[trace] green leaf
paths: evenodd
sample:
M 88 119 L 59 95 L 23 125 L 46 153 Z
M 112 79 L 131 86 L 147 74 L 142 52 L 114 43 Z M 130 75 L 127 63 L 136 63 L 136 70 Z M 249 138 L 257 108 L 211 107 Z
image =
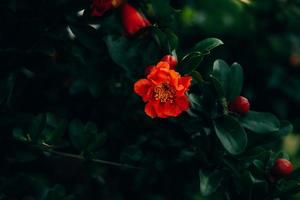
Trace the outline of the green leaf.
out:
M 151 5 L 154 16 L 153 17 L 159 21 L 161 26 L 168 26 L 172 25 L 176 18 L 174 17 L 175 13 L 175 10 L 170 6 L 169 1 L 165 1 L 149 0 L 150 4 L 148 5 Z
M 95 51 L 98 52 L 99 50 L 100 45 L 98 39 L 97 41 L 97 37 L 96 30 L 95 29 L 88 25 L 70 25 L 70 28 L 80 43 L 87 48 L 91 50 L 95 53 Z
M 216 60 L 213 65 L 213 70 L 212 74 L 220 83 L 224 91 L 225 95 L 228 87 L 229 81 L 229 77 L 230 69 L 226 62 L 222 60 L 218 59 L 220 60 Z
M 289 180 L 295 180 L 300 181 L 300 168 L 298 168 L 294 170 L 287 178 Z
M 212 172 L 204 170 L 200 170 L 199 172 L 200 184 L 200 191 L 203 196 L 208 196 L 215 192 L 217 190 L 221 183 L 223 179 L 222 178 L 222 173 L 218 170 L 216 170 Z
M 87 122 L 86 126 L 85 124 L 84 133 L 87 134 L 92 135 L 93 134 L 97 134 L 98 129 L 97 128 L 96 124 L 95 124 L 91 122 Z
M 99 147 L 104 143 L 105 139 L 105 135 L 103 134 L 98 133 L 97 125 L 91 122 L 87 122 L 84 126 L 81 121 L 77 120 L 75 120 L 70 123 L 69 128 L 69 133 L 71 140 L 71 141 L 75 148 L 81 152 L 83 152 L 88 153 L 93 151 Z
M 255 180 L 255 182 L 253 184 L 252 188 L 252 192 L 254 199 L 257 199 L 268 194 L 269 190 L 269 185 L 267 181 L 263 180 Z
M 277 134 L 281 136 L 281 137 L 284 136 L 288 135 L 288 134 L 293 132 L 293 126 L 290 122 L 286 121 L 280 121 L 280 129 L 275 133 Z
M 236 97 L 240 95 L 243 85 L 243 70 L 241 66 L 237 63 L 233 63 L 231 67 L 230 68 L 230 78 L 228 78 L 228 86 L 226 96 L 229 101 L 233 100 Z
M 72 143 L 77 150 L 82 151 L 84 149 L 86 142 L 86 137 L 84 133 L 84 126 L 81 121 L 77 120 L 73 120 L 69 125 L 69 135 Z
M 289 180 L 285 181 L 285 180 L 281 182 L 280 182 L 277 187 L 276 190 L 277 188 L 277 190 L 274 195 L 274 196 L 278 197 L 277 196 L 281 197 L 279 196 L 285 197 L 289 195 L 290 195 L 300 192 L 300 185 L 298 181 L 293 180 Z
M 214 62 L 213 67 L 212 76 L 216 78 L 220 83 L 224 91 L 225 96 L 229 101 L 233 99 L 240 94 L 242 89 L 243 83 L 243 71 L 242 67 L 238 64 L 234 62 L 230 68 L 227 63 L 224 61 L 219 59 Z
M 155 34 L 153 34 L 155 41 L 156 39 L 157 45 L 158 45 L 160 49 L 162 49 L 166 51 L 169 51 L 169 40 L 168 36 L 160 29 L 154 26 L 150 26 L 152 27 L 149 27 L 143 30 L 147 31 L 147 29 L 150 29 Z M 166 45 L 167 43 L 168 45 Z
M 124 163 L 129 163 L 136 162 L 142 159 L 143 157 L 143 153 L 139 147 L 140 146 L 133 145 L 126 147 L 122 152 L 120 158 L 121 162 Z
M 209 78 L 215 90 L 219 104 L 222 106 L 223 110 L 223 114 L 227 114 L 228 112 L 228 110 L 227 101 L 225 97 L 225 93 L 223 88 L 221 84 L 215 77 L 211 76 Z
M 62 138 L 64 134 L 67 127 L 67 122 L 66 120 L 62 120 L 62 121 L 58 123 L 57 127 L 54 127 L 56 128 L 52 131 L 49 131 L 47 135 L 46 134 L 46 138 L 45 140 L 47 144 L 60 144 L 62 142 Z
M 27 142 L 28 140 L 28 139 L 25 134 L 23 130 L 19 128 L 14 128 L 13 131 L 13 135 L 15 139 L 23 142 Z
M 220 39 L 214 38 L 208 38 L 206 39 L 205 39 L 196 44 L 194 48 L 197 51 L 199 51 L 203 53 L 206 52 L 208 52 L 217 47 L 224 44 Z
M 89 143 L 87 147 L 86 146 L 86 151 L 88 152 L 92 152 L 99 148 L 104 143 L 106 139 L 106 135 L 102 133 L 97 133 L 97 135 L 95 135 Z
M 280 126 L 280 122 L 279 121 L 273 114 L 260 112 L 250 111 L 242 117 L 241 116 L 241 121 L 240 121 L 243 126 L 244 127 L 256 133 L 262 133 L 260 134 L 274 132 L 279 130 Z
M 193 80 L 194 80 L 199 84 L 201 85 L 204 81 L 204 80 L 201 74 L 197 71 L 192 71 L 191 76 L 192 74 Z
M 178 69 L 181 74 L 187 74 L 191 73 L 195 70 L 196 70 L 199 65 L 202 61 L 205 55 L 199 52 L 192 52 L 183 57 L 181 61 L 180 62 Z
M 213 86 L 218 97 L 219 99 L 220 97 L 220 99 L 225 97 L 225 92 L 223 87 L 222 86 L 221 82 L 213 76 L 210 76 L 209 79 L 211 82 Z
M 85 152 L 91 152 L 98 148 L 98 147 L 104 143 L 105 139 L 105 135 L 103 134 L 98 133 L 98 130 L 96 124 L 92 123 L 93 122 L 89 122 L 85 125 L 84 130 L 84 134 L 87 139 L 86 138 L 86 143 L 84 148 Z
M 132 38 L 128 38 L 120 36 L 113 35 L 109 35 L 103 38 L 107 46 L 110 56 L 115 63 L 123 68 L 127 73 L 130 78 L 135 78 L 141 76 L 144 72 L 145 68 L 150 65 L 154 65 L 156 61 L 162 57 L 161 52 L 157 50 L 158 46 L 154 39 L 150 38 L 146 40 L 142 40 L 139 38 L 134 37 Z
M 263 178 L 265 174 L 265 168 L 264 164 L 261 160 L 255 159 L 254 161 L 253 159 L 252 166 L 251 164 L 253 174 L 259 177 Z
M 39 134 L 43 131 L 46 126 L 47 121 L 47 117 L 46 114 L 41 114 L 39 115 L 33 119 L 32 124 L 29 130 L 29 133 L 32 139 L 35 140 L 37 139 Z
M 169 47 L 169 51 L 171 52 L 177 48 L 178 44 L 178 38 L 176 34 L 175 34 L 170 30 L 166 30 L 164 31 L 167 36 L 168 40 Z
M 222 116 L 224 117 L 219 118 L 214 121 L 214 128 L 217 135 L 220 141 L 226 150 L 230 153 L 236 155 L 242 153 L 246 147 L 247 143 L 247 138 L 246 134 L 244 130 L 240 125 L 239 122 L 234 119 L 234 118 L 227 115 Z

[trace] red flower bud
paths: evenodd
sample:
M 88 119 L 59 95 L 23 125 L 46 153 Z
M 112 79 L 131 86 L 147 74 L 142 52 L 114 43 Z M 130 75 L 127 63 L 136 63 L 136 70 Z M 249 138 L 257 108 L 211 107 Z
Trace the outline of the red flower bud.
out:
M 117 8 L 122 2 L 122 0 L 93 0 L 92 6 L 92 10 L 91 15 L 95 17 L 101 16 L 108 10 L 113 8 Z
M 175 68 L 177 64 L 177 58 L 171 55 L 167 55 L 165 56 L 160 60 L 163 61 L 168 62 L 170 66 L 171 69 L 175 69 Z
M 274 164 L 272 168 L 272 174 L 273 174 L 279 177 L 283 177 L 289 175 L 293 170 L 293 166 L 291 162 L 289 160 L 285 159 L 277 159 Z
M 141 29 L 150 25 L 150 22 L 133 7 L 130 4 L 126 3 L 125 3 L 122 8 L 122 20 L 124 29 L 127 34 L 131 35 L 135 33 Z
M 229 103 L 229 109 L 230 111 L 238 113 L 243 114 L 248 112 L 250 108 L 250 104 L 247 98 L 246 98 L 242 96 L 237 96 L 239 97 L 236 97 L 233 101 Z
M 151 66 L 146 67 L 145 72 L 145 74 L 146 76 L 151 73 L 152 69 L 156 66 L 149 65 Z

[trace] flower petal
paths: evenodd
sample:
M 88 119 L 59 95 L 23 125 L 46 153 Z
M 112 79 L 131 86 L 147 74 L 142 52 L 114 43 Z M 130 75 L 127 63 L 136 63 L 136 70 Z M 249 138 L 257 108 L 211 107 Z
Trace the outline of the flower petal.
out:
M 175 117 L 179 115 L 179 114 L 183 112 L 182 111 L 181 107 L 180 107 L 175 103 L 170 103 L 168 102 L 164 104 L 164 108 L 163 109 L 164 115 L 171 117 Z
M 140 96 L 145 97 L 143 96 L 147 95 L 149 90 L 152 86 L 149 80 L 145 79 L 141 79 L 134 84 L 134 89 L 135 93 L 139 95 Z
M 170 72 L 171 82 L 174 87 L 177 91 L 181 91 L 185 88 L 183 86 L 179 84 L 179 81 L 181 77 L 179 73 L 173 70 L 170 70 Z
M 147 79 L 151 81 L 154 85 L 158 85 L 165 82 L 169 83 L 170 79 L 170 77 L 169 70 L 166 68 L 160 68 L 154 67 L 151 71 L 149 75 L 148 74 Z
M 157 116 L 152 103 L 150 102 L 146 104 L 145 109 L 146 110 L 144 110 L 147 115 L 152 118 L 155 118 Z
M 160 61 L 156 66 L 156 68 L 161 69 L 165 69 L 169 70 L 170 68 L 170 67 L 169 63 L 164 61 Z
M 153 101 L 153 106 L 156 113 L 157 117 L 162 118 L 167 118 L 168 116 L 164 114 L 164 104 L 166 103 L 162 103 L 158 101 Z
M 185 111 L 189 109 L 190 105 L 189 101 L 187 96 L 179 96 L 181 97 L 177 97 L 175 101 L 175 103 L 179 106 L 182 111 Z
M 192 78 L 191 76 L 184 76 L 180 78 L 179 83 L 182 84 L 187 90 L 189 88 L 191 84 Z
M 177 96 L 181 96 L 185 95 L 185 94 L 188 90 L 191 84 L 192 78 L 191 76 L 183 76 L 185 77 L 181 77 L 179 80 L 179 85 L 180 85 L 184 88 L 181 90 L 177 90 L 178 92 L 177 91 Z

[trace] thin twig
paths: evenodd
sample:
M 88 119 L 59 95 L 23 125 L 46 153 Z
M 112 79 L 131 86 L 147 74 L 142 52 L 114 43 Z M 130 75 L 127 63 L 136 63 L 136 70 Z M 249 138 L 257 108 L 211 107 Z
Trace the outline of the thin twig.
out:
M 84 157 L 80 155 L 77 155 L 63 152 L 57 151 L 50 149 L 46 148 L 42 150 L 45 151 L 49 153 L 65 157 L 67 157 L 80 160 L 88 160 L 97 163 L 109 165 L 118 167 L 122 167 L 134 169 L 142 169 L 144 168 L 129 165 L 127 164 L 118 163 L 110 161 L 103 160 L 97 159 L 87 159 Z

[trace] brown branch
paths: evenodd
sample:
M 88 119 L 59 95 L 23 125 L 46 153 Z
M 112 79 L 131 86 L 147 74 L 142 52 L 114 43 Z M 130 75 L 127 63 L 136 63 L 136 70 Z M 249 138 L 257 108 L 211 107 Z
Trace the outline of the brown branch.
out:
M 119 167 L 122 167 L 134 169 L 143 169 L 143 168 L 130 165 L 109 161 L 97 159 L 86 159 L 84 156 L 80 155 L 72 154 L 58 151 L 50 149 L 45 145 L 43 146 L 47 147 L 43 149 L 43 151 L 60 156 L 76 159 L 84 161 L 85 160 L 91 161 L 97 163 L 108 165 Z

